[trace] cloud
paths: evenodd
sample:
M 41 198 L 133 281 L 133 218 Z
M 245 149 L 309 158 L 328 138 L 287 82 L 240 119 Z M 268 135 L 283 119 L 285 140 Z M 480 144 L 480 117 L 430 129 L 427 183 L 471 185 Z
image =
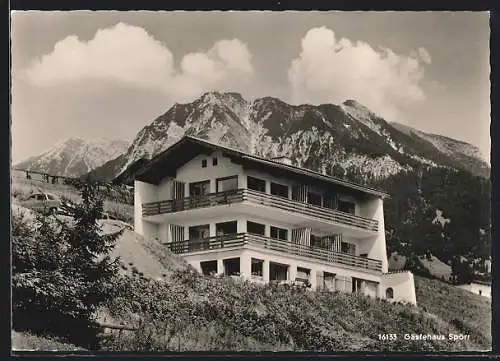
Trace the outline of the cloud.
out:
M 139 88 L 158 89 L 173 97 L 177 100 L 194 96 L 201 91 L 232 86 L 249 81 L 253 74 L 251 55 L 246 45 L 238 39 L 217 41 L 207 52 L 199 52 L 187 54 L 180 60 L 180 70 L 175 70 L 173 54 L 164 44 L 156 40 L 142 28 L 118 22 L 114 27 L 99 30 L 89 42 L 82 41 L 75 36 L 69 36 L 55 44 L 52 52 L 37 59 L 26 69 L 25 75 L 32 84 L 43 87 L 90 80 L 113 81 Z
M 337 39 L 333 31 L 325 27 L 310 29 L 302 40 L 302 47 L 301 52 L 297 58 L 293 59 L 288 70 L 288 78 L 292 88 L 292 102 L 297 103 L 311 103 L 315 104 L 328 102 L 339 103 L 347 99 L 354 99 L 367 106 L 372 110 L 392 121 L 401 116 L 403 107 L 410 105 L 425 99 L 425 94 L 422 87 L 422 82 L 424 75 L 424 64 L 430 64 L 431 57 L 425 48 L 421 48 L 411 56 L 404 56 L 394 53 L 391 49 L 381 48 L 376 50 L 366 43 L 358 41 L 354 42 L 344 38 Z

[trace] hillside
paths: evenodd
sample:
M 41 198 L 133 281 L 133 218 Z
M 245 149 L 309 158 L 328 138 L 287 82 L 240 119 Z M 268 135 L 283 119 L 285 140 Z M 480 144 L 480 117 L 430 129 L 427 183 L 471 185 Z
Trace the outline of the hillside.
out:
M 70 138 L 56 144 L 49 149 L 37 156 L 34 156 L 15 165 L 14 168 L 41 172 L 49 174 L 70 177 L 78 177 L 87 173 L 106 162 L 115 158 L 127 150 L 128 143 L 120 140 L 108 140 L 104 139 L 86 140 L 79 138 Z
M 418 307 L 390 303 L 352 294 L 315 292 L 273 285 L 266 286 L 245 282 L 235 278 L 215 278 L 200 276 L 179 264 L 167 281 L 160 282 L 138 277 L 130 281 L 123 294 L 108 306 L 113 316 L 139 328 L 136 334 L 129 333 L 117 338 L 111 336 L 103 339 L 103 348 L 111 350 L 147 350 L 204 351 L 208 350 L 259 351 L 445 351 L 486 350 L 491 348 L 491 311 L 487 301 L 441 282 L 416 277 Z M 472 335 L 469 341 L 410 341 L 403 339 L 405 334 L 440 334 L 444 335 L 466 333 Z M 396 332 L 398 339 L 391 342 L 379 340 L 378 335 Z M 160 262 L 166 267 L 171 267 L 171 260 L 163 258 Z
M 416 277 L 418 307 L 390 303 L 353 294 L 312 292 L 301 288 L 250 283 L 234 278 L 215 278 L 198 275 L 178 256 L 173 254 L 156 240 L 147 239 L 125 229 L 114 248 L 113 255 L 120 257 L 122 280 L 117 285 L 115 297 L 100 314 L 100 319 L 109 322 L 121 322 L 138 328 L 136 332 L 104 334 L 100 336 L 99 350 L 153 351 L 172 350 L 187 351 L 246 351 L 456 351 L 489 349 L 491 344 L 491 331 L 488 326 L 491 321 L 490 305 L 485 299 L 441 282 Z M 404 333 L 413 334 L 471 334 L 470 340 L 448 341 L 437 340 L 421 341 L 404 340 Z M 29 344 L 54 346 L 51 341 L 37 335 Z M 396 332 L 398 339 L 391 342 L 380 340 L 378 334 Z M 115 225 L 104 223 L 104 233 L 116 231 Z M 57 342 L 56 347 L 74 347 Z

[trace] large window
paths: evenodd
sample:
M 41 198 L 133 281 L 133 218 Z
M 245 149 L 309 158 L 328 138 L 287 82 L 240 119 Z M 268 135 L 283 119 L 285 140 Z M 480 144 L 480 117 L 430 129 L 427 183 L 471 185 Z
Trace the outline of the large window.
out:
M 232 190 L 236 190 L 238 187 L 238 177 L 236 176 L 232 176 L 230 177 L 220 178 L 216 180 L 216 192 L 222 192 Z
M 277 183 L 271 182 L 271 194 L 274 195 L 286 198 L 288 198 L 288 193 L 289 187 L 286 185 L 279 184 Z
M 266 190 L 266 184 L 265 180 L 249 176 L 247 178 L 247 188 L 253 190 L 266 193 L 265 192 Z
M 355 204 L 356 203 L 342 200 L 339 200 L 338 203 L 338 210 L 344 212 L 348 213 L 355 214 Z
M 271 238 L 282 240 L 287 240 L 288 238 L 288 231 L 289 230 L 272 226 L 270 228 L 270 234 Z
M 261 235 L 264 236 L 265 234 L 265 226 L 264 224 L 260 224 L 255 222 L 247 221 L 247 232 L 251 234 Z

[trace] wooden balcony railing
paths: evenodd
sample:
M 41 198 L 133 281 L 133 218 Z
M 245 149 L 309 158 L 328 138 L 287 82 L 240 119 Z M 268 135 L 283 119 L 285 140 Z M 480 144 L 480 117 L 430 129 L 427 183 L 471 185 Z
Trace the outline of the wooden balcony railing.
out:
M 226 204 L 236 203 L 245 201 L 256 204 L 260 204 L 268 207 L 272 207 L 291 212 L 298 213 L 328 221 L 351 226 L 375 232 L 378 232 L 378 222 L 379 221 L 328 208 L 314 205 L 256 191 L 248 189 L 237 189 L 228 191 L 208 194 L 201 197 L 189 197 L 178 200 L 168 200 L 143 204 L 143 216 L 149 216 L 180 211 Z
M 251 245 L 262 248 L 289 254 L 297 255 L 324 261 L 335 264 L 345 265 L 350 267 L 382 272 L 382 262 L 379 260 L 356 256 L 344 253 L 336 252 L 321 248 L 297 244 L 290 242 L 252 234 L 244 233 L 239 233 L 200 239 L 169 243 L 167 244 L 173 253 L 184 254 L 201 251 L 206 251 L 227 248 L 238 248 L 247 245 Z

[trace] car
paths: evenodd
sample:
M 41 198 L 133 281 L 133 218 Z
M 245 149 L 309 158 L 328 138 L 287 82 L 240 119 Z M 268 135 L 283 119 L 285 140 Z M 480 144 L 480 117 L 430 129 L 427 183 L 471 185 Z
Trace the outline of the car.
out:
M 102 213 L 101 221 L 105 221 L 106 223 L 113 224 L 117 226 L 131 230 L 133 230 L 133 226 L 132 225 L 117 218 L 105 211 L 105 212 Z
M 46 214 L 53 214 L 57 213 L 61 204 L 61 199 L 53 194 L 45 193 L 33 193 L 26 199 L 20 202 L 21 206 Z

